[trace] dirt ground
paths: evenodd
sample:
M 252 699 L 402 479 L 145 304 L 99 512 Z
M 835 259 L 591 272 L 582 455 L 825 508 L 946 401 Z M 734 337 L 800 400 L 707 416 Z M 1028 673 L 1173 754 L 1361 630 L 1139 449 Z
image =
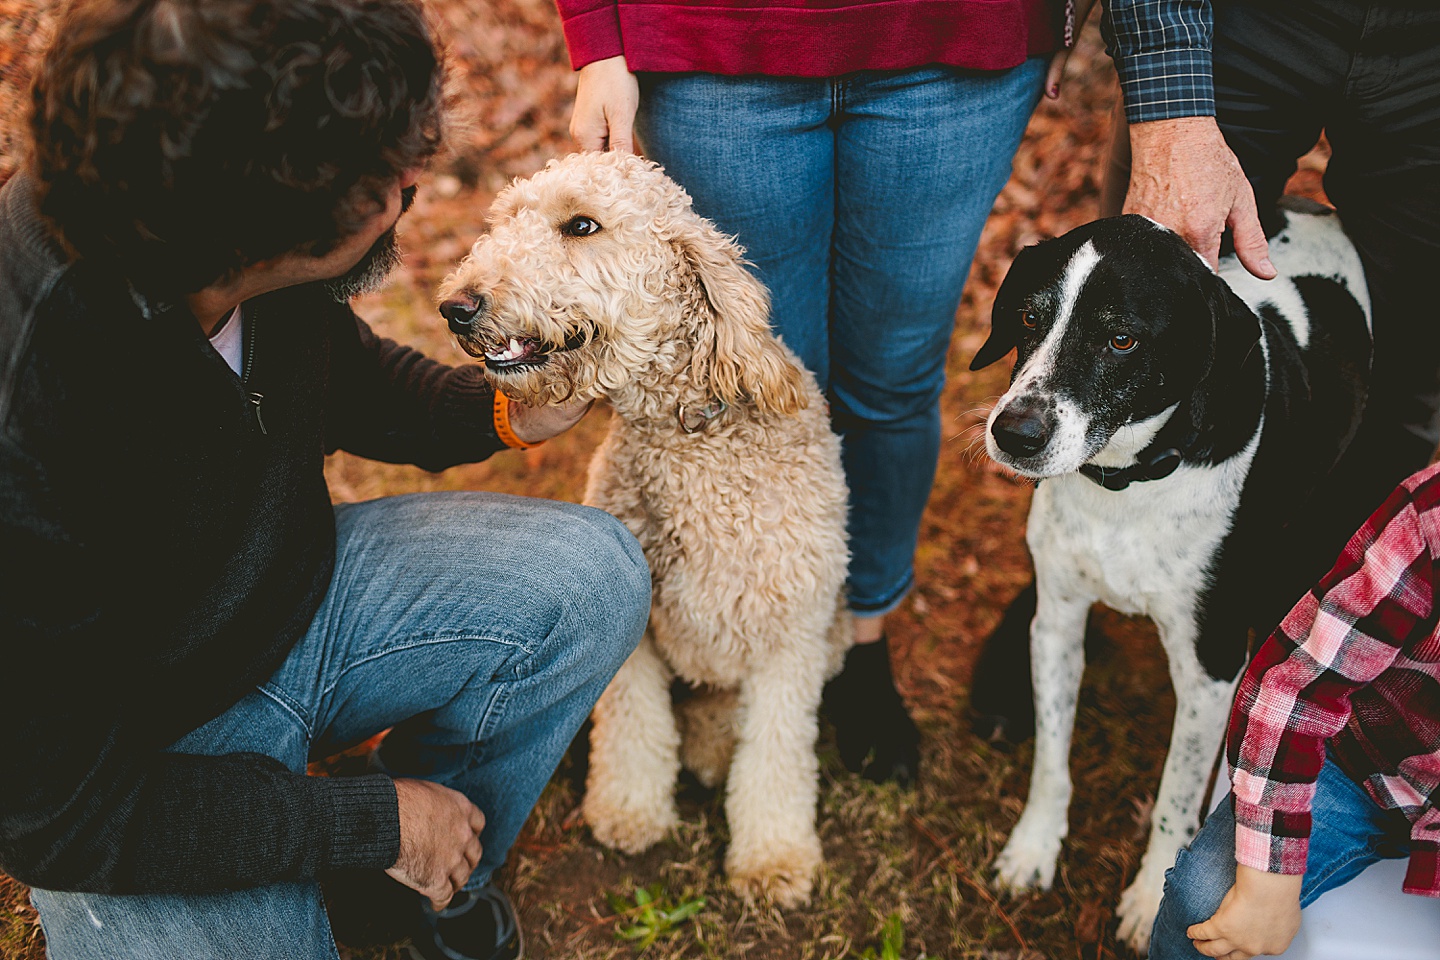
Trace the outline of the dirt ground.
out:
M 726 834 L 720 798 L 691 784 L 682 790 L 683 826 L 671 840 L 641 857 L 625 857 L 599 847 L 576 822 L 578 751 L 568 758 L 547 790 L 501 877 L 520 910 L 531 958 L 751 958 L 755 960 L 1100 958 L 1125 954 L 1114 942 L 1113 907 L 1139 861 L 1173 708 L 1163 657 L 1148 625 L 1105 613 L 1082 694 L 1072 764 L 1076 785 L 1068 838 L 1053 891 L 1008 899 L 992 891 L 988 868 L 1022 809 L 1028 776 L 1030 749 L 1003 750 L 974 738 L 963 720 L 970 670 L 980 643 L 1030 572 L 1022 534 L 1030 488 L 990 467 L 979 439 L 987 404 L 1004 390 L 1008 363 L 972 375 L 965 367 L 987 334 L 989 302 L 1017 249 L 1095 217 L 1099 174 L 1117 89 L 1093 22 L 1083 34 L 1059 103 L 1041 103 L 989 222 L 957 318 L 944 403 L 946 437 L 917 560 L 918 587 L 889 625 L 897 678 L 924 734 L 924 775 L 915 791 L 873 786 L 845 773 L 825 736 L 819 823 L 827 859 L 810 908 L 786 912 L 745 904 L 727 890 L 720 865 Z M 469 362 L 450 342 L 433 307 L 433 288 L 482 229 L 486 206 L 500 185 L 571 149 L 565 132 L 574 85 L 551 0 L 431 1 L 455 63 L 457 103 L 468 116 L 449 153 L 426 180 L 403 226 L 407 261 L 390 286 L 358 307 L 378 330 L 455 363 Z M 337 502 L 426 489 L 486 489 L 578 501 L 587 457 L 605 431 L 607 414 L 598 409 L 570 433 L 535 449 L 435 475 L 336 455 L 326 469 Z M 25 78 L 47 32 L 52 1 L 0 0 L 0 131 L 22 116 Z M 0 959 L 37 960 L 44 942 L 21 885 L 0 874 Z M 1307 156 L 1291 191 L 1318 197 L 1324 153 Z M 19 138 L 0 132 L 0 180 L 19 164 Z M 350 960 L 400 957 L 398 946 L 344 949 Z

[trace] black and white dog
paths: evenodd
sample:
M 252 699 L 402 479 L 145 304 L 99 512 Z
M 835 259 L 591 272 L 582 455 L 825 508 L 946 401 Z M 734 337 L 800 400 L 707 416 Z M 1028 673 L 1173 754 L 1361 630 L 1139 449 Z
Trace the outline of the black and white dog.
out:
M 1083 632 L 1093 602 L 1154 619 L 1167 656 L 1178 709 L 1139 875 L 1121 896 L 1119 936 L 1143 954 L 1162 892 L 1164 872 L 1198 827 L 1202 791 L 1221 740 L 1236 681 L 1246 657 L 1248 628 L 1269 629 L 1299 596 L 1276 597 L 1272 563 L 1285 520 L 1331 467 L 1353 433 L 1363 405 L 1370 358 L 1369 298 L 1360 261 L 1332 211 L 1291 204 L 1269 250 L 1280 276 L 1270 282 L 1254 279 L 1229 257 L 1217 276 L 1176 234 L 1138 215 L 1098 221 L 1021 251 L 996 297 L 990 336 L 970 367 L 977 370 L 1019 348 L 1010 387 L 988 416 L 986 448 L 995 461 L 1038 483 L 1029 514 L 1027 540 L 1036 567 L 1038 602 L 1030 636 L 1037 730 L 1029 802 L 994 867 L 1002 887 L 1050 887 L 1065 834 L 1071 789 L 1068 756 L 1083 665 Z

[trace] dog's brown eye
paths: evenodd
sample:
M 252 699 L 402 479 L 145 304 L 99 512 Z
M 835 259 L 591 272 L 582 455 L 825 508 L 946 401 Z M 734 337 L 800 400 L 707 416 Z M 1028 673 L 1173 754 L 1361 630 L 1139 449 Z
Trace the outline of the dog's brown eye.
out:
M 602 228 L 598 222 L 589 217 L 577 215 L 563 224 L 560 229 L 563 235 L 574 237 L 587 237 L 599 232 Z
M 1033 313 L 1028 309 L 1022 308 L 1020 312 L 1020 318 L 1022 325 L 1027 329 L 1032 330 L 1036 328 L 1037 322 Z
M 1129 335 L 1121 333 L 1113 335 L 1110 341 L 1110 345 L 1113 350 L 1118 353 L 1127 353 L 1133 350 L 1137 344 L 1136 339 Z

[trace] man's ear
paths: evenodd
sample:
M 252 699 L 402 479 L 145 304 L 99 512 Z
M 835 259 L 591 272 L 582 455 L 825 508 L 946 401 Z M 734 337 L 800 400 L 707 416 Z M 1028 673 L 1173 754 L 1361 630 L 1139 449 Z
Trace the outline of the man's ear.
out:
M 1038 245 L 1023 248 L 1012 263 L 992 305 L 990 335 L 970 363 L 969 370 L 976 371 L 997 362 L 1018 346 L 1022 335 L 1020 312 L 1026 297 L 1038 287 L 1041 262 L 1045 258 L 1037 255 Z

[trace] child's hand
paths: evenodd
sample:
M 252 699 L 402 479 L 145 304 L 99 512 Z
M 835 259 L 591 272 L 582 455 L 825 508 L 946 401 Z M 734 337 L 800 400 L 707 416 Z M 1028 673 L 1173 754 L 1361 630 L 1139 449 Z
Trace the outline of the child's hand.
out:
M 1247 960 L 1258 955 L 1282 954 L 1289 946 L 1300 926 L 1300 897 L 1302 876 L 1274 874 L 1254 869 L 1242 864 L 1237 866 L 1235 883 L 1225 896 L 1218 910 L 1209 920 L 1188 927 L 1187 934 L 1201 954 L 1223 960 Z
M 1062 48 L 1052 56 L 1044 86 L 1044 94 L 1048 99 L 1055 100 L 1059 98 L 1065 67 L 1071 52 L 1071 48 Z M 1076 0 L 1074 28 L 1077 38 L 1094 5 L 1095 0 Z

